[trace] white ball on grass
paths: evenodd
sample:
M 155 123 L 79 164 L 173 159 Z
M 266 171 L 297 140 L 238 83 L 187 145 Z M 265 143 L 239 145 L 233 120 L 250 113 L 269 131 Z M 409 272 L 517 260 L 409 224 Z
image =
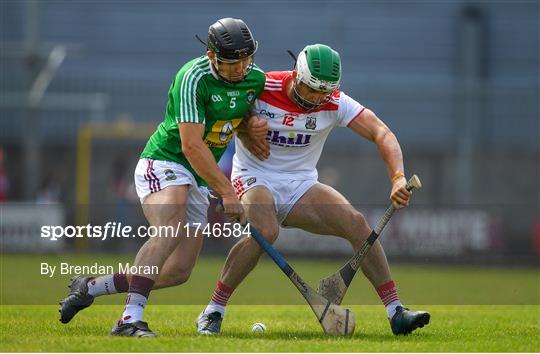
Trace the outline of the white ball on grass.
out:
M 266 326 L 262 323 L 254 323 L 252 327 L 252 332 L 256 333 L 257 332 L 264 332 L 266 330 Z

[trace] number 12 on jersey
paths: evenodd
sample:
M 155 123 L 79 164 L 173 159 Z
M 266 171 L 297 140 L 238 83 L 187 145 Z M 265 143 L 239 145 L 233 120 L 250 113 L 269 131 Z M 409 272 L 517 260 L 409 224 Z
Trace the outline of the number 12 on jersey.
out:
M 294 117 L 287 115 L 286 115 L 283 120 L 281 124 L 287 126 L 292 127 L 294 123 Z

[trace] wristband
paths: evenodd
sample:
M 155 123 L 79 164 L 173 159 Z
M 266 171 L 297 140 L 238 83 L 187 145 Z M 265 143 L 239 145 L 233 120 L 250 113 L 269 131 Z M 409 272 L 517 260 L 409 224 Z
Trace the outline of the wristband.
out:
M 396 180 L 400 178 L 405 176 L 403 172 L 400 171 L 398 172 L 394 175 L 393 175 L 391 179 L 392 183 L 395 183 Z

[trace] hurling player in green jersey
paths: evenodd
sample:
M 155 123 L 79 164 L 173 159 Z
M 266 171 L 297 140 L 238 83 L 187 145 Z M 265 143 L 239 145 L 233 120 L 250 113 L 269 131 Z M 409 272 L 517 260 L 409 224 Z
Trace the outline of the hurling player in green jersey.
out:
M 146 217 L 150 226 L 163 231 L 159 237 L 150 237 L 140 249 L 133 264 L 136 271 L 126 275 L 117 273 L 98 277 L 77 277 L 71 282 L 69 295 L 61 302 L 61 322 L 67 323 L 81 310 L 91 305 L 96 296 L 122 292 L 128 293 L 125 309 L 120 319 L 111 331 L 111 335 L 142 337 L 156 336 L 141 319 L 150 291 L 157 288 L 181 284 L 189 278 L 201 248 L 203 236 L 194 237 L 194 229 L 184 227 L 193 223 L 207 224 L 208 186 L 222 198 L 225 214 L 232 220 L 245 223 L 244 210 L 229 180 L 220 170 L 217 163 L 252 104 L 264 89 L 265 75 L 252 61 L 258 45 L 248 27 L 241 19 L 223 18 L 209 27 L 207 53 L 188 62 L 177 73 L 169 89 L 165 118 L 148 141 L 135 171 L 135 185 Z M 261 131 L 266 131 L 266 126 L 260 126 Z M 184 235 L 189 231 L 191 238 Z

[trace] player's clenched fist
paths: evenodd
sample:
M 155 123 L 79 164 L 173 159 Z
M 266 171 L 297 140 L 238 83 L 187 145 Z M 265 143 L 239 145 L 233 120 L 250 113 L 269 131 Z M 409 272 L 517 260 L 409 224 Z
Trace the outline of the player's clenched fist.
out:
M 232 221 L 236 221 L 243 225 L 246 224 L 247 220 L 245 214 L 244 208 L 239 200 L 235 195 L 230 196 L 225 196 L 222 198 L 223 204 L 223 211 L 226 216 Z
M 258 139 L 262 139 L 266 140 L 266 138 L 268 130 L 268 124 L 267 120 L 258 118 L 257 116 L 252 116 L 249 120 L 247 124 L 247 130 L 249 135 L 253 138 Z
M 395 208 L 400 209 L 409 205 L 409 200 L 412 193 L 406 190 L 406 181 L 405 177 L 400 177 L 393 182 L 392 190 L 391 193 L 390 198 Z

